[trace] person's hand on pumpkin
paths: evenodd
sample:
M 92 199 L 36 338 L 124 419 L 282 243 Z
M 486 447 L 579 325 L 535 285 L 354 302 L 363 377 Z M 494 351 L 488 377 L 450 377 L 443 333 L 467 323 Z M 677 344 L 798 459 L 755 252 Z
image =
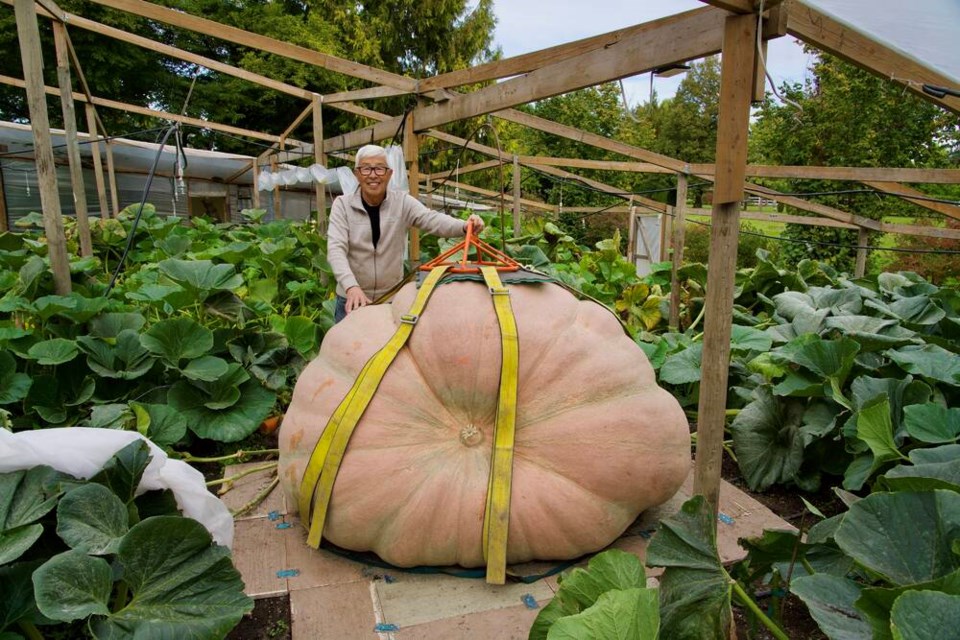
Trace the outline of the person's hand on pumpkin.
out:
M 467 225 L 471 222 L 473 222 L 473 230 L 474 234 L 479 234 L 483 230 L 485 225 L 483 219 L 479 215 L 475 214 L 471 214 L 468 218 L 464 225 L 464 233 L 466 233 Z
M 372 301 L 367 297 L 359 286 L 353 286 L 346 291 L 346 298 L 345 309 L 348 314 L 352 311 L 358 308 L 372 303 Z

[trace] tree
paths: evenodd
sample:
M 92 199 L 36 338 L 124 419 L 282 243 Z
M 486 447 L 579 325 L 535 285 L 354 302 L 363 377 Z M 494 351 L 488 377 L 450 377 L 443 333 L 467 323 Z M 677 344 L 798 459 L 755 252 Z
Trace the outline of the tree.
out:
M 819 54 L 811 69 L 813 77 L 804 84 L 783 85 L 781 92 L 802 109 L 776 102 L 769 95 L 761 107 L 751 131 L 750 161 L 774 164 L 828 166 L 859 166 L 942 167 L 950 164 L 949 141 L 956 140 L 956 124 L 946 120 L 938 107 L 906 93 L 895 85 L 827 54 Z M 851 190 L 849 183 L 817 180 L 813 181 L 778 181 L 770 184 L 782 191 L 816 194 L 809 196 L 811 200 L 875 219 L 919 209 L 892 198 L 879 199 L 869 194 L 853 193 L 825 193 Z M 852 270 L 855 253 L 852 249 L 838 249 L 836 245 L 853 246 L 857 240 L 855 231 L 788 225 L 784 236 L 797 242 L 784 243 L 780 256 L 784 264 L 794 264 L 801 258 L 812 257 L 832 262 L 840 269 Z
M 336 0 L 236 0 L 158 0 L 159 4 L 315 50 L 398 73 L 425 75 L 465 67 L 497 55 L 491 48 L 494 20 L 491 0 L 482 0 L 471 8 L 466 0 L 448 0 L 426 3 L 409 0 L 370 0 L 345 4 Z M 93 93 L 136 105 L 153 105 L 180 113 L 190 93 L 187 115 L 277 134 L 286 129 L 291 119 L 307 105 L 300 99 L 85 31 L 69 29 Z M 229 43 L 206 34 L 183 30 L 81 0 L 63 0 L 58 3 L 64 10 L 318 93 L 328 93 L 369 86 L 369 83 L 307 64 Z M 28 116 L 21 89 L 4 88 L 0 90 L 0 119 L 27 120 Z M 112 133 L 157 126 L 157 121 L 104 109 L 103 117 Z M 256 153 L 250 144 L 206 131 L 193 133 L 192 145 Z M 325 110 L 325 130 L 332 135 L 368 123 L 352 115 Z M 56 85 L 56 72 L 49 23 L 41 18 L 47 84 Z M 0 41 L 16 51 L 17 41 L 12 9 L 0 17 Z M 0 73 L 17 77 L 23 76 L 18 55 L 0 59 Z M 395 99 L 371 105 L 388 107 L 395 114 L 403 103 Z M 60 124 L 59 107 L 50 109 L 53 126 Z

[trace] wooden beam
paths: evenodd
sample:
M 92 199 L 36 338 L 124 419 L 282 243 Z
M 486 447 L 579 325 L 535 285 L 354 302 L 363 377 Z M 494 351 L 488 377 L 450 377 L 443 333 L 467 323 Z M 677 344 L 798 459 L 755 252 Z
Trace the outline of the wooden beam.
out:
M 666 65 L 680 63 L 716 53 L 720 50 L 724 11 L 706 8 L 653 21 L 649 34 L 634 35 L 604 49 L 591 51 L 537 69 L 527 74 L 439 103 L 419 107 L 413 111 L 419 131 L 475 116 L 501 110 L 540 99 L 651 70 Z M 326 147 L 328 151 L 353 148 L 372 141 L 383 140 L 395 131 L 400 121 L 399 117 L 349 133 L 330 144 L 343 145 L 336 149 Z
M 189 62 L 226 75 L 243 79 L 255 84 L 297 97 L 310 100 L 312 95 L 310 91 L 291 85 L 208 58 L 100 23 L 74 14 L 65 13 L 64 18 L 70 26 L 76 27 L 121 41 L 136 45 L 151 51 Z M 84 86 L 84 93 L 91 97 L 89 90 L 85 85 L 85 80 L 80 80 Z M 48 17 L 54 17 L 48 12 L 40 10 L 39 14 Z M 0 0 L 0 2 L 11 4 L 13 0 Z
M 107 219 L 110 215 L 110 210 L 107 203 L 107 193 L 103 170 L 99 141 L 99 137 L 97 134 L 96 114 L 93 105 L 88 102 L 84 105 L 91 153 L 93 161 L 94 174 L 98 197 L 101 219 Z
M 917 196 L 923 198 L 930 197 L 925 194 L 913 188 L 893 182 L 867 181 L 863 181 L 863 184 L 882 192 L 900 196 L 904 196 L 907 201 L 918 206 L 923 207 L 954 219 L 960 220 L 960 206 L 937 202 L 911 199 L 910 196 Z
M 3 171 L 1 166 L 0 168 L 0 232 L 5 232 L 9 230 L 9 220 L 3 181 Z
M 954 229 L 942 227 L 911 225 L 906 225 L 880 222 L 879 225 L 879 232 L 885 233 L 946 239 L 960 239 L 960 229 Z
M 696 454 L 693 493 L 703 495 L 716 514 L 718 506 L 728 380 L 733 297 L 739 230 L 739 215 L 747 153 L 747 138 L 757 23 L 752 14 L 727 17 L 724 28 L 716 159 L 716 175 L 705 306 L 705 327 L 698 413 Z
M 439 172 L 427 175 L 426 177 L 431 180 L 444 179 L 449 176 L 454 177 L 499 166 L 501 162 L 497 159 L 493 159 L 461 167 L 456 167 Z
M 388 86 L 373 87 L 349 91 L 327 94 L 323 96 L 324 102 L 328 104 L 351 101 L 389 97 L 409 94 L 413 92 Z
M 86 257 L 92 256 L 92 242 L 88 216 L 85 186 L 77 133 L 76 112 L 73 97 L 69 56 L 66 40 L 66 26 L 61 22 L 54 22 L 53 28 L 57 66 L 58 83 L 61 89 L 60 99 L 64 121 L 64 135 L 67 152 L 77 229 L 81 256 Z
M 759 0 L 700 0 L 704 3 L 737 14 L 747 14 L 756 13 L 759 6 Z M 764 0 L 764 10 L 770 9 L 779 4 L 783 0 Z
M 521 170 L 518 156 L 514 155 L 513 160 L 513 173 L 512 177 L 513 197 L 513 230 L 514 238 L 520 237 L 521 233 L 521 210 L 520 206 L 521 194 Z
M 313 113 L 315 106 L 311 97 L 311 102 L 307 106 L 280 135 L 280 144 L 284 144 L 287 139 L 305 119 Z
M 720 49 L 724 12 L 707 10 L 689 12 L 648 23 L 651 27 L 649 32 L 627 38 L 605 49 L 595 50 L 538 68 L 523 76 L 504 81 L 442 103 L 425 106 L 416 110 L 418 128 L 425 129 L 492 112 L 609 81 L 642 73 L 660 67 L 684 62 L 716 53 Z
M 813 202 L 797 197 L 783 195 L 772 189 L 749 183 L 745 183 L 745 190 L 750 193 L 765 196 L 787 205 L 825 217 L 877 231 L 880 231 L 880 223 L 874 220 L 827 206 L 819 203 Z
M 913 93 L 956 114 L 960 114 L 960 98 L 952 96 L 937 98 L 923 92 L 921 86 L 925 83 L 940 86 L 954 86 L 956 81 L 891 48 L 848 26 L 801 0 L 794 0 L 790 7 L 788 21 L 788 34 L 877 75 L 906 87 Z
M 675 172 L 662 166 L 646 162 L 596 160 L 573 158 L 557 158 L 538 156 L 520 156 L 521 161 L 528 166 L 544 165 L 609 171 L 643 173 L 670 174 Z
M 313 126 L 314 158 L 316 163 L 324 167 L 327 165 L 327 158 L 323 151 L 323 118 L 322 109 L 323 97 L 316 94 L 313 98 Z M 326 204 L 326 184 L 316 183 L 317 217 L 317 230 L 321 235 L 325 235 L 327 227 Z
M 516 110 L 511 109 L 494 113 L 496 117 L 585 144 L 631 157 L 662 167 L 676 173 L 688 173 L 690 165 L 679 160 L 638 147 L 562 124 Z
M 869 237 L 866 229 L 860 228 L 858 233 L 855 268 L 854 274 L 856 278 L 864 277 L 867 257 L 867 246 Z
M 34 0 L 15 0 L 15 17 L 24 74 L 28 106 L 34 139 L 34 146 L 45 232 L 51 270 L 53 274 L 55 294 L 68 295 L 72 289 L 58 189 L 43 80 L 43 65 L 38 24 Z
M 626 192 L 621 188 L 616 187 L 557 168 L 544 165 L 536 168 L 538 171 L 569 180 L 580 182 L 593 188 L 606 193 L 629 200 L 633 199 L 647 207 L 661 213 L 665 211 L 666 207 L 665 203 L 660 202 L 641 196 L 631 194 Z
M 457 189 L 496 199 L 499 199 L 501 194 L 495 191 L 490 190 L 451 180 L 447 180 L 445 184 L 452 189 Z M 525 206 L 549 212 L 553 212 L 555 208 L 553 205 L 525 198 L 521 198 L 520 203 Z M 443 191 L 443 185 L 433 185 L 434 193 Z M 513 202 L 512 195 L 504 194 L 504 199 L 509 202 Z
M 807 216 L 741 211 L 740 219 L 755 220 L 780 224 L 798 224 L 808 226 L 817 226 L 848 229 L 861 229 L 859 226 L 817 216 Z M 712 217 L 712 209 L 689 209 L 688 216 L 699 216 Z
M 672 249 L 672 256 L 670 306 L 670 313 L 668 323 L 672 331 L 679 331 L 680 284 L 678 272 L 683 263 L 683 254 L 685 238 L 686 216 L 687 208 L 686 204 L 688 187 L 687 177 L 683 174 L 677 174 L 676 204 L 674 206 L 675 217 L 673 222 L 671 243 Z
M 414 92 L 417 87 L 415 80 L 409 78 L 282 41 L 202 18 L 180 11 L 169 9 L 141 0 L 91 0 L 96 3 L 167 24 L 270 53 L 294 60 L 311 64 L 340 73 L 372 82 Z
M 107 164 L 107 177 L 110 189 L 111 199 L 111 217 L 116 218 L 120 212 L 119 201 L 119 192 L 117 184 L 115 166 L 113 154 L 113 143 L 109 140 L 105 140 L 105 152 Z
M 871 181 L 949 184 L 960 184 L 960 169 L 879 168 L 869 167 L 829 167 L 748 165 L 746 175 L 753 177 L 795 179 L 817 179 L 847 181 Z M 695 164 L 690 166 L 690 172 L 700 175 L 714 175 L 713 165 Z
M 93 104 L 97 106 L 126 111 L 160 119 L 176 121 L 200 128 L 210 129 L 247 137 L 278 143 L 280 140 L 279 136 L 249 130 L 181 115 L 147 108 L 102 98 L 94 97 Z M 0 75 L 0 83 L 23 88 L 25 85 L 24 81 L 19 79 Z M 59 96 L 61 91 L 55 87 L 45 87 L 46 93 Z M 86 102 L 87 97 L 74 91 L 73 96 L 74 100 Z M 304 147 L 311 146 L 289 138 L 288 142 Z
M 547 65 L 552 64 L 595 50 L 608 48 L 626 39 L 647 34 L 658 27 L 662 23 L 655 21 L 640 24 L 521 55 L 477 65 L 466 69 L 457 70 L 422 80 L 420 85 L 422 90 L 449 88 L 523 74 Z M 704 8 L 693 10 L 703 12 Z
M 403 142 L 404 159 L 407 165 L 410 195 L 419 200 L 419 139 L 415 132 L 412 113 L 404 123 Z M 420 253 L 419 230 L 412 226 L 409 230 L 409 253 L 412 268 L 418 268 L 420 264 Z

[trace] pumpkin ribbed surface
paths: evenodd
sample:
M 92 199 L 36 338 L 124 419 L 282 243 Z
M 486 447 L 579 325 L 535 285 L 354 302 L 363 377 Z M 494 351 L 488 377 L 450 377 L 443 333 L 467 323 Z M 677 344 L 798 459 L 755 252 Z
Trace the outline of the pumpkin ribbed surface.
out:
M 511 285 L 510 291 L 519 337 L 519 379 L 514 467 L 507 557 L 509 564 L 535 559 L 567 559 L 600 549 L 614 540 L 643 510 L 668 500 L 683 483 L 690 465 L 689 433 L 684 413 L 673 397 L 657 386 L 649 362 L 608 311 L 593 302 L 581 302 L 556 284 Z M 351 550 L 375 552 L 386 561 L 399 566 L 458 564 L 467 567 L 484 565 L 481 541 L 500 373 L 500 334 L 488 288 L 480 282 L 443 283 L 436 289 L 407 344 L 391 365 L 351 438 L 335 483 L 323 536 L 332 543 Z M 280 477 L 290 505 L 296 505 L 302 473 L 325 426 L 367 360 L 389 340 L 417 293 L 412 283 L 399 291 L 392 304 L 360 308 L 327 333 L 318 356 L 302 372 L 280 431 Z

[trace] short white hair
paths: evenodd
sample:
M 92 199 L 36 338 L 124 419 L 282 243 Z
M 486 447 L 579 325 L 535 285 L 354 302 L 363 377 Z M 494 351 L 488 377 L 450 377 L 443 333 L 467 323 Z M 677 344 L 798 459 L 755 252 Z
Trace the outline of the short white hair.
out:
M 368 144 L 360 148 L 357 152 L 355 158 L 355 167 L 359 166 L 362 160 L 369 158 L 383 157 L 386 162 L 387 158 L 387 150 L 381 146 L 372 144 Z

